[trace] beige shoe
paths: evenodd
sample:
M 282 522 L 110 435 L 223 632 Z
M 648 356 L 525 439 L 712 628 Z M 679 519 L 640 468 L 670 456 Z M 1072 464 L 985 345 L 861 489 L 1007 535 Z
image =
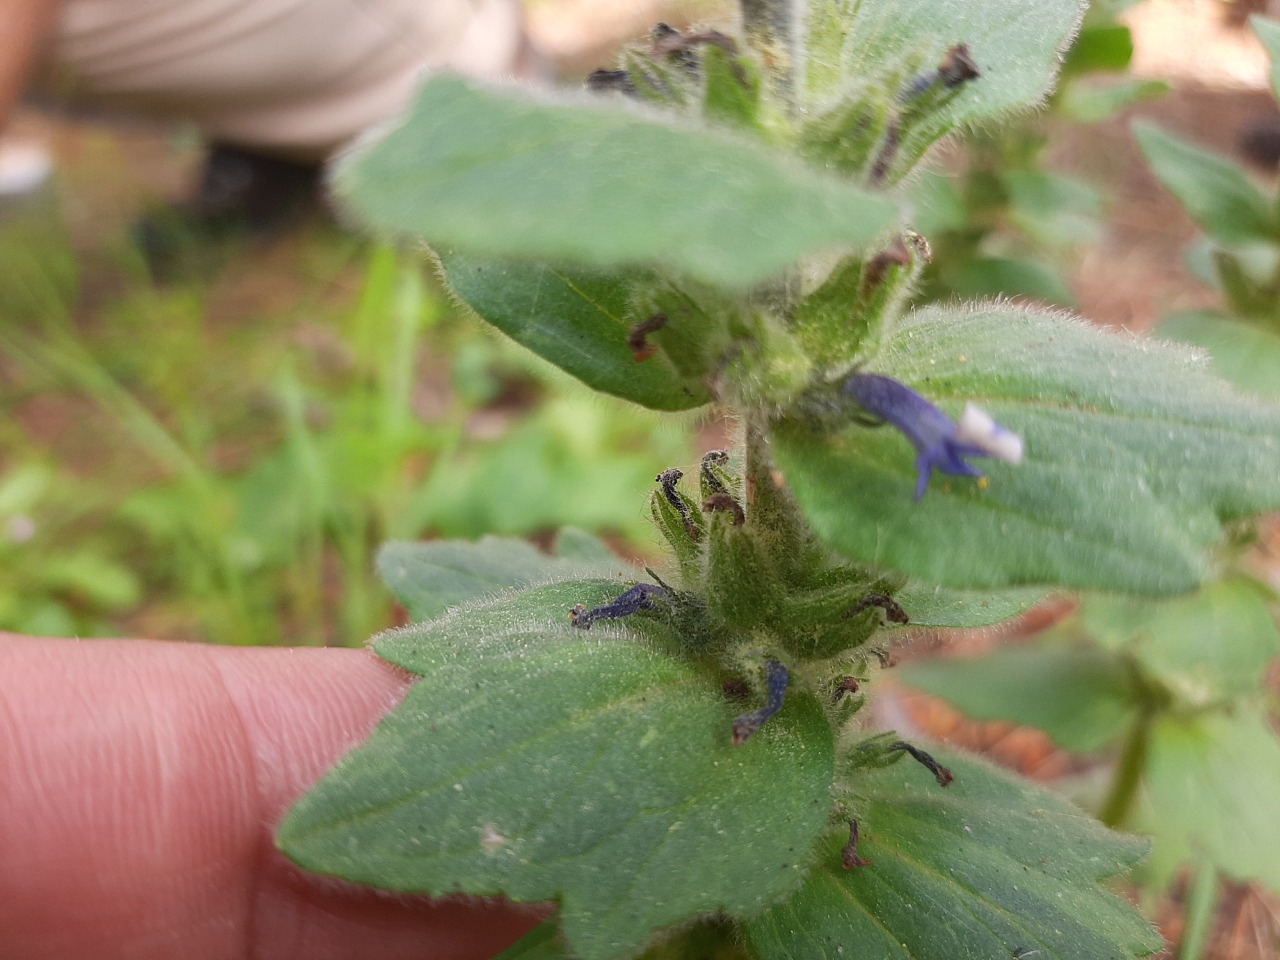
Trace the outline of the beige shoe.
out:
M 37 143 L 13 138 L 0 138 L 0 199 L 18 197 L 34 193 L 49 180 L 53 167 L 52 160 L 48 152 Z

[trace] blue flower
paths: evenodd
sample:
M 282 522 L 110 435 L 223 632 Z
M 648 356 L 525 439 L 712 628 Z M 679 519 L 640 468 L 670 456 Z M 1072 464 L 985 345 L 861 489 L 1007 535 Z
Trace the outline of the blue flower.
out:
M 965 461 L 965 457 L 980 456 L 993 458 L 1016 464 L 1023 460 L 1023 444 L 1019 436 L 996 422 L 984 411 L 972 403 L 967 404 L 959 422 L 954 421 L 922 396 L 896 380 L 882 375 L 855 373 L 843 383 L 843 391 L 869 414 L 896 427 L 917 450 L 918 480 L 914 500 L 922 499 L 933 469 L 956 476 L 984 477 L 982 472 Z
M 598 620 L 625 618 L 645 610 L 657 609 L 658 605 L 657 601 L 669 601 L 669 596 L 661 586 L 645 583 L 639 583 L 623 593 L 612 602 L 589 610 L 582 604 L 575 605 L 569 612 L 570 621 L 576 628 L 589 629 L 592 623 Z

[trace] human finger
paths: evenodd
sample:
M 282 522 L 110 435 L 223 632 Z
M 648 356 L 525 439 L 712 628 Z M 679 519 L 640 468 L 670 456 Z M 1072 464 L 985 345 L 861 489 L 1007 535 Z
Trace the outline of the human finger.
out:
M 438 901 L 389 895 L 303 874 L 275 850 L 272 833 L 286 809 L 398 702 L 409 685 L 405 677 L 364 651 L 328 649 L 226 648 L 144 641 L 52 640 L 0 635 L 0 956 L 32 960 L 173 960 L 325 960 L 351 957 L 363 960 L 482 960 L 500 951 L 538 921 L 532 913 L 493 901 Z

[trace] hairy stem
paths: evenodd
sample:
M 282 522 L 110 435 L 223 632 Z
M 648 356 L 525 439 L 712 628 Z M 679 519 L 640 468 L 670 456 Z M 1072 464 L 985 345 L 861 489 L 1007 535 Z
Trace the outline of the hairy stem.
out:
M 768 529 L 776 527 L 783 509 L 776 486 L 771 457 L 768 452 L 769 443 L 764 424 L 756 419 L 750 418 L 746 420 L 744 434 L 744 473 L 750 521 L 752 525 Z
M 782 570 L 790 575 L 797 574 L 810 559 L 811 539 L 810 529 L 774 466 L 766 425 L 763 419 L 748 418 L 745 425 L 744 475 L 746 484 L 747 522 L 755 530 Z

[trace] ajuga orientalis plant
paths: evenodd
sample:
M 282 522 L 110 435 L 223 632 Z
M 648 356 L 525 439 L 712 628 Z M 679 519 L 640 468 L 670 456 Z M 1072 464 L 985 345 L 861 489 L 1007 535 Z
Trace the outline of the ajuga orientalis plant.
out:
M 373 639 L 375 653 L 419 677 L 402 704 L 291 811 L 277 833 L 282 850 L 307 869 L 391 890 L 556 903 L 554 916 L 508 953 L 512 957 L 753 956 L 757 958 L 1114 958 L 1147 955 L 1161 945 L 1152 928 L 1103 882 L 1143 855 L 1144 842 L 1112 832 L 1062 799 L 971 759 L 875 729 L 864 709 L 888 644 L 904 625 L 977 626 L 1011 617 L 1056 586 L 1160 597 L 1193 590 L 1216 569 L 1224 529 L 1280 504 L 1280 412 L 1219 382 L 1194 350 L 1104 332 L 1072 317 L 1005 301 L 907 308 L 930 247 L 915 231 L 904 185 L 941 137 L 1040 103 L 1083 12 L 1078 0 L 743 0 L 738 29 L 682 32 L 663 26 L 576 92 L 535 92 L 431 75 L 404 121 L 354 151 L 334 172 L 335 193 L 355 215 L 383 234 L 424 242 L 450 291 L 469 311 L 597 390 L 662 411 L 711 406 L 737 423 L 737 442 L 692 464 L 656 464 L 650 511 L 670 553 L 643 571 L 619 561 L 592 537 L 566 530 L 550 555 L 515 541 L 388 545 L 379 566 L 414 622 Z

